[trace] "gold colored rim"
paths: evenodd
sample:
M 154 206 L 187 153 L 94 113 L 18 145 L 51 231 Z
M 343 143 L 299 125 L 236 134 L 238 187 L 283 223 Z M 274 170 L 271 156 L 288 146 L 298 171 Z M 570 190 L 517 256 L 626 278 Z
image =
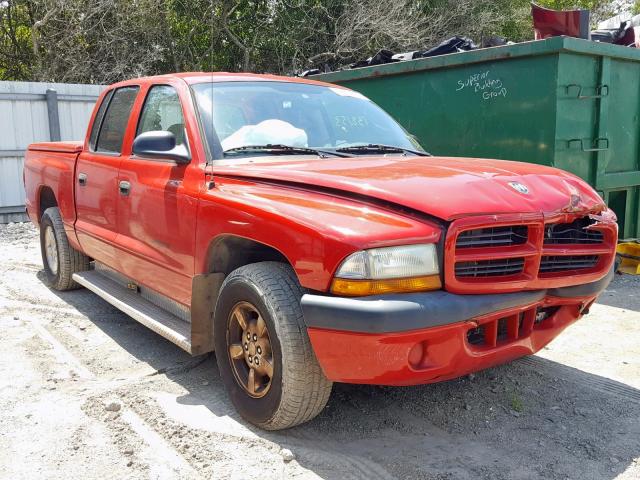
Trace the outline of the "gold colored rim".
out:
M 57 244 L 54 231 L 51 226 L 47 226 L 45 232 L 45 255 L 48 267 L 55 276 L 58 271 L 58 259 Z
M 274 365 L 271 346 L 267 324 L 258 311 L 253 305 L 247 302 L 240 302 L 234 306 L 229 317 L 227 325 L 227 337 L 228 353 L 233 372 L 237 381 L 251 397 L 258 398 L 263 397 L 269 390 L 274 373 Z

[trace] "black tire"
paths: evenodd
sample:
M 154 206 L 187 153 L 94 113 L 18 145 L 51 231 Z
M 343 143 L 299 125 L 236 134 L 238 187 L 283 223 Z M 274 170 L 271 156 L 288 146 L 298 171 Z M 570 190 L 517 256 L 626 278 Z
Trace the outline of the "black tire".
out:
M 306 329 L 300 304 L 301 297 L 304 292 L 290 266 L 277 262 L 262 262 L 241 267 L 232 272 L 223 283 L 215 310 L 214 325 L 215 350 L 221 377 L 236 409 L 249 422 L 268 430 L 278 430 L 288 428 L 310 420 L 320 413 L 328 401 L 333 384 L 324 375 L 312 349 Z M 232 313 L 237 306 L 250 303 L 266 321 L 273 359 L 273 373 L 268 390 L 264 396 L 257 398 L 251 396 L 236 377 L 229 350 L 230 346 L 227 333 Z
M 76 289 L 82 287 L 71 278 L 74 273 L 88 270 L 90 266 L 90 258 L 69 245 L 67 237 L 58 207 L 52 207 L 45 210 L 42 216 L 40 224 L 40 240 L 43 263 L 47 284 L 51 287 L 60 291 Z M 51 234 L 49 246 L 53 241 L 56 254 L 47 256 L 47 236 L 50 228 Z

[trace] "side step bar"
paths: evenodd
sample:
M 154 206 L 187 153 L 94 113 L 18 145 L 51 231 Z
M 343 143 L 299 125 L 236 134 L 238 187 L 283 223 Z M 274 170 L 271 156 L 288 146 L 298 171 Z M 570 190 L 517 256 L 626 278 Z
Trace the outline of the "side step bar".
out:
M 73 279 L 81 285 L 92 291 L 109 303 L 155 332 L 169 340 L 188 352 L 192 354 L 191 331 L 191 324 L 170 313 L 147 300 L 137 293 L 123 286 L 95 270 L 91 270 L 73 274 Z

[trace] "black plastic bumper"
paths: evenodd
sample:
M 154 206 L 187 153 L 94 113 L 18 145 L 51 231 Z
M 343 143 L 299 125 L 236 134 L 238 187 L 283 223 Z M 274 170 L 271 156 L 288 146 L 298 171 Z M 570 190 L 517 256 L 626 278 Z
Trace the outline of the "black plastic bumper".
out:
M 587 297 L 600 294 L 612 280 L 614 273 L 613 269 L 603 279 L 589 284 L 553 289 L 501 294 L 473 295 L 460 295 L 439 291 L 410 294 L 394 294 L 357 298 L 333 297 L 307 294 L 302 297 L 301 303 L 307 327 L 367 333 L 385 333 L 400 332 L 444 325 L 469 320 L 475 317 L 537 302 L 547 296 L 566 298 Z

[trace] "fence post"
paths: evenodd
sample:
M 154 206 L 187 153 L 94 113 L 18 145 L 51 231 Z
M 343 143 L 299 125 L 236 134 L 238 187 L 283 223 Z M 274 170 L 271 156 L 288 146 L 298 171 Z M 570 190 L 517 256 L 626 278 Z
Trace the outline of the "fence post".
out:
M 47 89 L 45 94 L 46 98 L 49 127 L 50 141 L 61 141 L 60 124 L 58 108 L 58 99 L 56 90 L 52 89 Z

